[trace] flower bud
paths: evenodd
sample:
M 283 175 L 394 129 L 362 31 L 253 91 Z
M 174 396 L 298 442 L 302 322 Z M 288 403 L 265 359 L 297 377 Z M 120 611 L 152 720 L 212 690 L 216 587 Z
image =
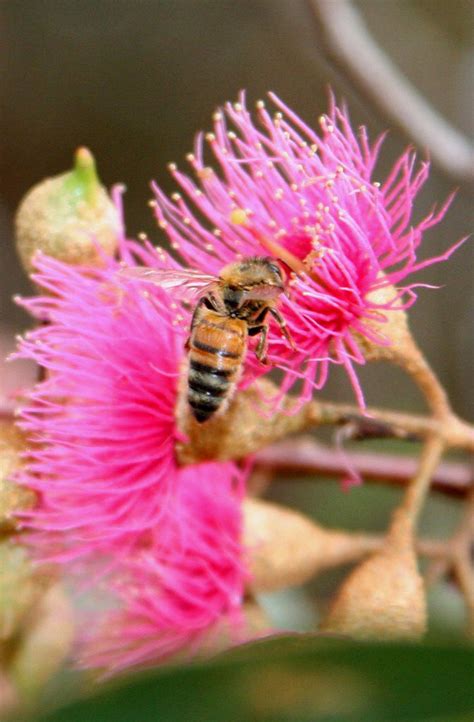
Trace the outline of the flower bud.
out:
M 9 639 L 17 632 L 26 616 L 42 593 L 48 581 L 46 575 L 34 571 L 25 549 L 11 540 L 7 539 L 0 543 L 0 641 Z
M 411 353 L 413 341 L 408 324 L 408 316 L 403 308 L 396 308 L 396 301 L 393 309 L 379 309 L 380 321 L 374 319 L 366 320 L 364 324 L 377 334 L 386 338 L 390 345 L 381 345 L 373 342 L 361 334 L 355 334 L 365 356 L 368 361 L 387 360 L 399 361 L 400 354 Z M 397 294 L 395 287 L 389 285 L 371 292 L 367 297 L 373 305 L 382 305 L 392 302 Z
M 251 577 L 250 584 L 252 591 L 258 593 L 275 591 L 279 589 L 304 583 L 324 569 L 348 562 L 375 548 L 378 541 L 368 537 L 322 528 L 299 513 L 268 502 L 249 498 L 244 501 L 244 544 L 248 552 Z
M 22 434 L 12 422 L 0 422 L 0 533 L 16 531 L 17 525 L 15 513 L 21 510 L 30 508 L 34 505 L 36 497 L 33 491 L 18 485 L 10 478 L 20 465 L 20 453 L 24 450 L 25 444 Z
M 384 548 L 360 564 L 349 576 L 340 589 L 321 627 L 324 631 L 346 634 L 359 639 L 416 639 L 422 636 L 426 628 L 426 602 L 423 581 L 417 569 L 417 561 L 412 545 L 407 539 L 405 544 L 390 545 L 390 538 Z
M 82 147 L 76 151 L 73 169 L 67 173 L 44 180 L 32 188 L 21 201 L 15 218 L 17 250 L 25 270 L 30 274 L 33 269 L 33 256 L 39 251 L 68 263 L 90 265 L 100 264 L 99 246 L 108 255 L 114 255 L 121 224 L 118 213 L 105 189 L 101 184 L 96 173 L 95 160 L 87 148 Z
M 51 677 L 55 674 L 70 651 L 74 635 L 74 625 L 71 605 L 61 585 L 57 583 L 48 588 L 41 597 L 30 615 L 10 664 L 9 671 L 15 685 L 24 700 L 31 701 L 41 690 Z

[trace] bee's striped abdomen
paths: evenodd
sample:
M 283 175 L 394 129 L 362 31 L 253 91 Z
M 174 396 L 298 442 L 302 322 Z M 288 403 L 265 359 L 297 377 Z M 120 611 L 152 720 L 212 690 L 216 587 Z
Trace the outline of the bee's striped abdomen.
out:
M 190 341 L 189 373 L 188 378 L 188 401 L 194 416 L 198 422 L 204 422 L 214 414 L 233 390 L 241 367 L 246 348 L 246 324 L 240 320 L 224 318 L 207 309 L 197 321 L 192 333 Z

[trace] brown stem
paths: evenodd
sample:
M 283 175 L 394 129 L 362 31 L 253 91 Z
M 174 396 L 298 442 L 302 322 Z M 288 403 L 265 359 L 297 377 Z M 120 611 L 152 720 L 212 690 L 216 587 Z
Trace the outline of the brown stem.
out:
M 400 72 L 389 58 L 377 44 L 367 29 L 359 12 L 348 0 L 309 0 L 309 6 L 316 21 L 328 54 L 337 67 L 368 100 L 371 106 L 375 106 L 390 122 L 394 123 L 418 145 L 427 149 L 431 158 L 446 174 L 457 182 L 471 182 L 474 178 L 474 153 L 470 141 L 447 122 L 419 93 Z
M 465 601 L 467 612 L 467 632 L 469 637 L 474 639 L 474 570 L 473 566 L 474 540 L 474 485 L 472 485 L 466 505 L 463 519 L 451 541 L 452 565 L 454 574 Z
M 262 394 L 269 398 L 277 392 L 275 386 L 265 379 L 253 384 L 250 388 L 235 395 L 225 415 L 219 415 L 204 424 L 199 424 L 191 418 L 185 404 L 178 412 L 181 430 L 188 436 L 188 442 L 177 444 L 177 455 L 180 463 L 185 464 L 210 459 L 223 461 L 243 458 L 291 434 L 303 431 L 314 426 L 331 425 L 340 425 L 357 422 L 363 427 L 372 422 L 384 428 L 384 435 L 404 438 L 414 436 L 423 440 L 436 434 L 447 448 L 460 448 L 474 452 L 474 428 L 451 414 L 443 418 L 431 418 L 371 408 L 363 415 L 357 406 L 327 402 L 312 401 L 293 414 L 294 399 L 288 398 L 283 401 L 283 411 L 273 412 L 262 398 Z
M 474 427 L 455 417 L 451 416 L 443 421 L 433 418 L 388 410 L 369 407 L 366 412 L 367 416 L 363 416 L 358 408 L 352 405 L 327 402 L 311 402 L 308 412 L 309 417 L 315 425 L 340 425 L 356 420 L 366 423 L 367 417 L 391 429 L 391 436 L 400 437 L 402 433 L 422 439 L 433 434 L 438 434 L 444 441 L 447 447 L 464 449 L 470 451 L 474 451 Z
M 415 528 L 434 473 L 442 456 L 445 446 L 443 440 L 435 435 L 426 440 L 420 457 L 418 470 L 413 479 L 409 484 L 404 498 L 402 503 L 396 511 L 404 517 L 404 523 L 408 524 L 413 534 Z
M 423 354 L 409 334 L 402 345 L 390 348 L 390 354 L 391 360 L 401 366 L 411 377 L 422 393 L 434 417 L 440 420 L 447 420 L 454 416 L 450 404 L 447 393 Z
M 404 487 L 416 472 L 417 459 L 411 456 L 365 451 L 345 451 L 345 458 L 335 449 L 320 443 L 311 437 L 301 437 L 284 440 L 259 451 L 254 458 L 258 470 L 265 472 L 282 473 L 292 478 L 299 477 L 314 479 L 332 477 L 338 478 L 347 473 L 348 468 L 353 469 L 366 481 L 380 482 Z M 459 497 L 465 496 L 470 486 L 474 481 L 474 473 L 471 464 L 460 462 L 441 462 L 432 478 L 432 489 L 447 495 Z

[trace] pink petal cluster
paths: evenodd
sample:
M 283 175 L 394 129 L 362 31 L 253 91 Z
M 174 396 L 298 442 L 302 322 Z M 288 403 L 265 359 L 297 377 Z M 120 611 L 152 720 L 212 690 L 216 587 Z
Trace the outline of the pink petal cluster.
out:
M 215 113 L 213 133 L 197 135 L 194 152 L 187 157 L 195 178 L 170 165 L 171 173 L 183 191 L 169 198 L 154 184 L 156 218 L 174 247 L 188 265 L 216 274 L 222 266 L 243 256 L 274 255 L 284 260 L 292 272 L 290 297 L 282 299 L 282 311 L 298 350 L 290 350 L 276 325 L 272 328 L 269 359 L 287 372 L 281 389 L 282 396 L 297 380 L 303 378 L 302 402 L 326 383 L 329 361 L 345 365 L 361 405 L 364 399 L 352 363 L 364 363 L 364 357 L 353 332 L 384 346 L 391 342 L 381 333 L 377 335 L 367 321 L 381 318 L 380 312 L 411 305 L 415 299 L 414 284 L 404 282 L 411 273 L 449 256 L 453 249 L 440 257 L 418 262 L 415 254 L 425 231 L 440 221 L 450 201 L 413 226 L 411 218 L 414 199 L 428 177 L 429 165 L 423 162 L 417 169 L 413 151 L 405 152 L 382 183 L 373 174 L 382 138 L 371 146 L 364 127 L 355 135 L 346 112 L 331 101 L 330 112 L 319 119 L 320 132 L 311 129 L 273 94 L 269 94 L 278 111 L 272 117 L 261 100 L 257 105 L 257 122 L 248 111 L 243 93 L 236 104 L 229 103 Z M 375 290 L 396 286 L 390 299 L 380 304 L 371 295 Z M 214 168 L 207 164 L 206 139 Z M 254 363 L 253 372 L 265 371 Z
M 102 269 L 77 268 L 40 255 L 37 260 L 36 282 L 52 294 L 21 301 L 26 308 L 44 323 L 21 340 L 17 356 L 33 359 L 46 370 L 46 377 L 28 393 L 18 421 L 33 443 L 20 482 L 39 492 L 39 506 L 25 517 L 30 543 L 38 559 L 55 562 L 86 585 L 102 584 L 105 590 L 114 590 L 116 610 L 99 619 L 89 643 L 89 663 L 114 668 L 156 660 L 197 642 L 219 620 L 238 614 L 243 592 L 244 569 L 240 543 L 242 475 L 232 463 L 206 463 L 182 469 L 176 463 L 174 448 L 178 433 L 175 418 L 178 379 L 184 352 L 185 331 L 176 322 L 176 308 L 171 297 L 159 289 L 150 296 L 140 283 L 126 281 L 117 272 L 120 264 L 109 259 Z M 130 242 L 123 242 L 122 257 L 132 264 L 134 249 L 146 263 L 148 254 Z

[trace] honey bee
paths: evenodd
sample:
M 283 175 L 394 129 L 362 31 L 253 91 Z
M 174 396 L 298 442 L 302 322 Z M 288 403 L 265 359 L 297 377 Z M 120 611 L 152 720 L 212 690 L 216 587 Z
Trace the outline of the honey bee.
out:
M 276 260 L 270 257 L 249 257 L 225 266 L 217 277 L 206 275 L 192 269 L 178 270 L 165 270 L 136 267 L 124 268 L 121 273 L 130 278 L 140 279 L 173 292 L 183 300 L 188 302 L 197 298 L 186 348 L 188 355 L 187 400 L 194 418 L 200 423 L 207 421 L 220 409 L 224 409 L 232 396 L 240 375 L 247 350 L 248 337 L 259 336 L 255 353 L 260 362 L 267 363 L 268 332 L 268 312 L 277 321 L 284 336 L 294 349 L 294 345 L 283 318 L 276 307 L 280 294 L 285 291 L 285 279 L 283 271 Z

